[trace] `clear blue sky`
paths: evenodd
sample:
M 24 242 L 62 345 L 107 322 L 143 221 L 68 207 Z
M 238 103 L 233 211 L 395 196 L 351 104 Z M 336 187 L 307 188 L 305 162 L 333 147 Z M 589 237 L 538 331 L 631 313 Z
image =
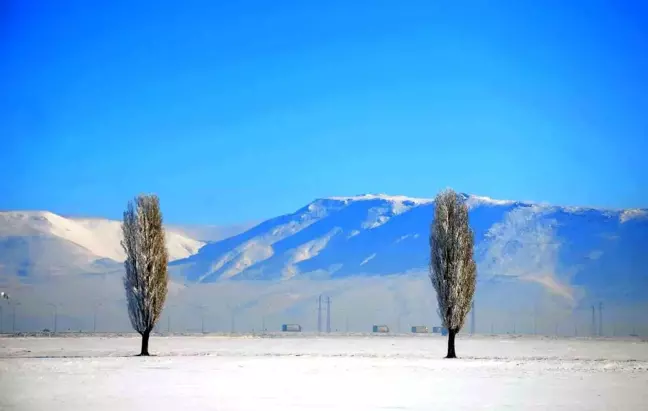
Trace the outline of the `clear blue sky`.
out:
M 317 197 L 375 192 L 431 197 L 443 187 L 499 198 L 544 201 L 558 204 L 648 208 L 648 5 L 639 1 L 263 1 L 111 2 L 11 0 L 0 13 L 0 209 L 45 209 L 58 213 L 119 218 L 127 200 L 141 192 L 159 193 L 167 222 L 226 224 L 289 213 Z

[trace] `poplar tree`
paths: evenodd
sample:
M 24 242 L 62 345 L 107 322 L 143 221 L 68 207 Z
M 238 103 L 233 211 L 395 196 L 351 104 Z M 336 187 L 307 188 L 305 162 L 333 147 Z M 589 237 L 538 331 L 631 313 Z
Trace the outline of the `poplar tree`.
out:
M 437 296 L 438 308 L 438 313 L 443 325 L 448 331 L 448 348 L 446 358 L 456 358 L 455 345 L 455 337 L 464 325 L 465 319 L 471 308 L 476 286 L 476 266 L 473 255 L 474 235 L 470 227 L 467 206 L 452 189 L 447 189 L 438 194 L 435 199 L 435 210 L 430 232 L 430 255 L 429 276 Z
M 127 208 L 123 215 L 123 221 L 122 225 L 123 239 L 121 243 L 126 255 L 123 283 L 125 290 L 129 316 L 133 329 L 142 336 L 140 356 L 149 356 L 148 346 L 150 334 L 159 318 L 164 306 L 168 289 L 168 253 L 166 248 L 165 235 L 159 201 L 157 195 L 141 195 L 128 203 Z

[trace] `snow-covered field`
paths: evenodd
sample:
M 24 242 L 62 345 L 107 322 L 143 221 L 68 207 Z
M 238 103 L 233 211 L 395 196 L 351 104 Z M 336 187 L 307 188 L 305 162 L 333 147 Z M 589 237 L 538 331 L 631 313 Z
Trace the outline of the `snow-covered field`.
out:
M 59 338 L 0 338 L 0 410 L 7 410 L 274 410 L 364 410 L 385 409 L 418 410 L 534 409 L 595 410 L 601 409 L 648 410 L 648 343 L 637 340 L 605 340 L 496 337 L 463 337 L 458 340 L 459 360 L 444 360 L 445 339 L 435 336 L 356 336 L 259 338 L 255 337 L 194 336 L 154 337 L 151 342 L 153 358 L 132 357 L 138 352 L 139 340 L 134 336 Z

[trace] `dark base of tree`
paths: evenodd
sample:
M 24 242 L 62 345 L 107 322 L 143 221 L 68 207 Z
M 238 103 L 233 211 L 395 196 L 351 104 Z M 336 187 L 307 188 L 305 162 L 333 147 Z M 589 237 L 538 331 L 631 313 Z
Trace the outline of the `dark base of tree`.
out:
M 455 337 L 457 333 L 457 330 L 448 330 L 448 348 L 447 355 L 445 358 L 451 359 L 456 358 L 455 345 Z
M 140 352 L 139 356 L 149 356 L 148 347 L 149 343 L 150 331 L 147 331 L 142 334 L 141 352 Z

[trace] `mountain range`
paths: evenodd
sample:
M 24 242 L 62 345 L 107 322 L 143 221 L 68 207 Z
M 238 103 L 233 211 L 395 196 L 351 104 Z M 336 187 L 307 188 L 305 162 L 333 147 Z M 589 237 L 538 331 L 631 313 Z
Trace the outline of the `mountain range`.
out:
M 273 218 L 251 227 L 243 225 L 218 231 L 228 233 L 230 237 L 206 239 L 205 231 L 195 226 L 190 230 L 177 226 L 167 227 L 167 244 L 171 261 L 170 270 L 175 281 L 187 284 L 243 280 L 338 279 L 352 277 L 374 277 L 423 273 L 427 270 L 429 226 L 433 217 L 434 199 L 365 194 L 357 196 L 321 198 L 292 213 Z M 518 201 L 498 200 L 473 195 L 461 194 L 470 211 L 470 221 L 475 234 L 475 254 L 480 282 L 496 287 L 508 283 L 535 284 L 550 293 L 565 299 L 600 298 L 623 300 L 643 300 L 648 294 L 648 209 L 617 210 L 579 207 L 566 207 Z M 0 212 L 0 268 L 3 276 L 18 277 L 25 280 L 56 275 L 115 273 L 121 271 L 120 222 L 105 219 L 65 218 L 49 212 L 8 212 Z M 202 233 L 199 240 L 191 233 Z

